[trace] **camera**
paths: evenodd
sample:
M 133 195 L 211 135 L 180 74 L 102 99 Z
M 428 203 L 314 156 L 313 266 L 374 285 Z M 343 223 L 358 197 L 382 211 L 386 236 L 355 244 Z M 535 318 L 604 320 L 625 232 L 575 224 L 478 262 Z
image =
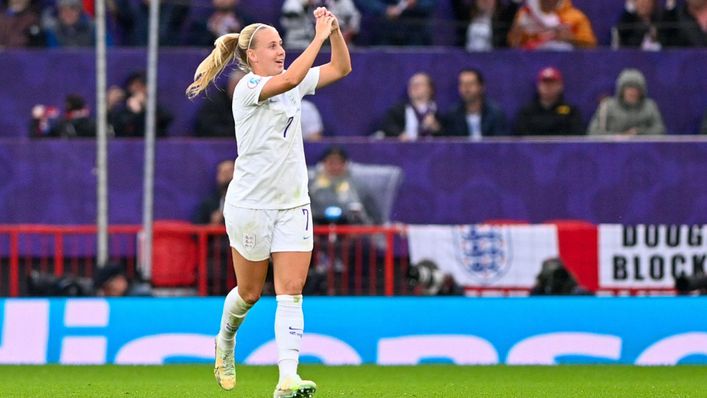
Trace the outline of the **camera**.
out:
M 684 295 L 689 294 L 696 291 L 698 295 L 699 294 L 703 295 L 707 294 L 707 275 L 703 274 L 698 274 L 691 276 L 687 276 L 684 274 L 682 274 L 675 279 L 675 289 L 679 294 Z
M 447 274 L 440 270 L 436 263 L 430 260 L 423 260 L 408 269 L 408 284 L 412 291 L 418 291 L 419 294 L 431 296 L 442 295 L 463 295 L 463 289 L 457 285 L 452 276 Z
M 94 295 L 93 282 L 90 278 L 72 276 L 68 275 L 59 277 L 49 273 L 34 270 L 28 275 L 27 284 L 27 292 L 29 296 L 40 297 L 54 296 L 59 297 L 85 297 Z

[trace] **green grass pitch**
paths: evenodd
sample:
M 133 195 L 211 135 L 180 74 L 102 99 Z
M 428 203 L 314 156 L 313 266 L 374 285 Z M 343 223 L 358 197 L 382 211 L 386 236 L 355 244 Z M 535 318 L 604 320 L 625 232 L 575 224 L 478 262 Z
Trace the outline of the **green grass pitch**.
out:
M 318 398 L 337 397 L 371 398 L 396 397 L 519 397 L 555 397 L 630 398 L 647 397 L 664 398 L 707 397 L 707 366 L 655 367 L 605 366 L 511 367 L 504 366 L 470 367 L 443 365 L 431 365 L 408 367 L 381 367 L 377 366 L 331 367 L 316 365 L 302 365 L 299 370 L 302 376 L 316 381 L 319 385 Z M 277 375 L 276 367 L 239 366 L 237 370 L 238 382 L 236 389 L 229 392 L 220 390 L 213 379 L 211 366 L 205 365 L 126 366 L 0 366 L 0 398 L 119 397 L 125 398 L 148 397 L 249 397 L 262 398 L 271 397 Z

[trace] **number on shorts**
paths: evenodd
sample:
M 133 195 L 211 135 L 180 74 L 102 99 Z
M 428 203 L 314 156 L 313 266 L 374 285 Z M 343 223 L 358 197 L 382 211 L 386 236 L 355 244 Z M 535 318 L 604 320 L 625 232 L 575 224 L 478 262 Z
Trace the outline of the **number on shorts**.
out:
M 303 208 L 302 210 L 304 215 L 306 219 L 306 223 L 305 230 L 308 231 L 309 215 L 309 209 Z
M 286 127 L 282 136 L 286 138 L 286 134 L 293 120 L 293 117 L 289 117 L 287 123 Z

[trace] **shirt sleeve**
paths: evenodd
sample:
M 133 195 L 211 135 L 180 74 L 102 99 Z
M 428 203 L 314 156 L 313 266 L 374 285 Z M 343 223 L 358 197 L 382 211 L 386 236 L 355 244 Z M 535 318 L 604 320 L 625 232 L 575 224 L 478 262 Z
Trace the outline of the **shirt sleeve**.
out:
M 271 76 L 265 77 L 252 74 L 244 76 L 243 80 L 237 86 L 234 93 L 234 100 L 238 101 L 245 106 L 251 106 L 256 105 L 260 102 L 258 100 L 261 92 L 266 83 L 272 78 Z
M 320 67 L 314 67 L 309 70 L 305 77 L 302 81 L 298 86 L 300 97 L 304 97 L 306 95 L 313 95 L 319 80 L 320 72 Z

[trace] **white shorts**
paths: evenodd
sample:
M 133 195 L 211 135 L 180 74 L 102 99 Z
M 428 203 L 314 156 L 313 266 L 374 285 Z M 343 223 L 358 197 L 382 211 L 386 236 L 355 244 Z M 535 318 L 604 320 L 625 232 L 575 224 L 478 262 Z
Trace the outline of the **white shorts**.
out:
M 310 204 L 286 210 L 270 210 L 250 209 L 224 205 L 224 216 L 227 232 L 231 246 L 237 250 L 242 256 L 251 261 L 261 261 L 269 258 L 272 252 L 307 252 L 313 250 L 313 225 Z

